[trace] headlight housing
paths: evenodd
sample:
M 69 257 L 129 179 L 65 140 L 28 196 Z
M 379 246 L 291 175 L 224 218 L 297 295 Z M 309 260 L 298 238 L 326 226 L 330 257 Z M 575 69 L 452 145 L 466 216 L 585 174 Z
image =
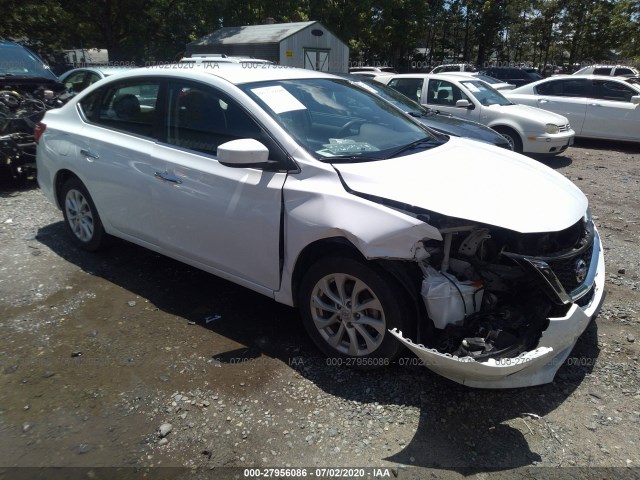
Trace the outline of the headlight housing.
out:
M 561 128 L 557 125 L 553 124 L 546 124 L 545 127 L 545 132 L 548 134 L 555 134 L 559 133 L 560 129 Z

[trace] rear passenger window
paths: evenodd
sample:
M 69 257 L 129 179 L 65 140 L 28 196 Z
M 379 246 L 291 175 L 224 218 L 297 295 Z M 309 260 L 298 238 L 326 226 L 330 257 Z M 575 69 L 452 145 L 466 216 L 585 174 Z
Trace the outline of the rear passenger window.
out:
M 584 79 L 562 79 L 564 80 L 559 80 L 547 82 L 536 87 L 536 92 L 541 95 L 554 96 L 577 97 L 588 97 L 589 95 L 588 81 Z
M 605 75 L 607 76 L 611 74 L 611 67 L 598 67 L 600 68 L 595 68 L 593 74 L 596 75 Z
M 395 78 L 390 81 L 388 85 L 408 97 L 415 101 L 420 102 L 424 80 L 421 78 Z
M 101 125 L 137 135 L 152 137 L 154 129 L 156 105 L 159 92 L 159 84 L 155 82 L 140 82 L 114 85 L 104 89 L 99 90 L 85 99 L 80 104 L 81 108 L 88 120 Z

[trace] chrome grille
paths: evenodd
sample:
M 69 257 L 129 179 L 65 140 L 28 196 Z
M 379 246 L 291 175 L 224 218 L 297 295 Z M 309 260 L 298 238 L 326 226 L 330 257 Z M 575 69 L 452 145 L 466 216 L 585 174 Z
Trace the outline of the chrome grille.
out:
M 567 124 L 559 126 L 559 132 L 566 132 L 570 130 L 571 128 L 569 123 L 567 123 Z
M 578 287 L 583 282 L 579 282 L 576 277 L 576 264 L 579 260 L 583 260 L 587 267 L 591 264 L 591 260 L 593 253 L 593 243 L 592 246 L 576 256 L 559 260 L 553 260 L 549 259 L 546 261 L 562 285 L 566 292 L 570 293 Z

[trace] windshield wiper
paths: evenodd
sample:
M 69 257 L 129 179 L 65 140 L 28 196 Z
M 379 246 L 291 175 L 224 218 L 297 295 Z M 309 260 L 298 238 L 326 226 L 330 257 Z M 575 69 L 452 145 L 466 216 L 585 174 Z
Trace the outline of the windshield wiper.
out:
M 359 163 L 373 161 L 379 161 L 385 159 L 381 157 L 364 156 L 354 155 L 350 156 L 341 156 L 327 157 L 323 157 L 319 160 L 326 161 L 329 163 Z
M 396 150 L 386 157 L 388 158 L 392 158 L 411 150 L 422 147 L 427 148 L 432 148 L 440 145 L 444 142 L 438 140 L 434 138 L 425 138 L 412 142 Z

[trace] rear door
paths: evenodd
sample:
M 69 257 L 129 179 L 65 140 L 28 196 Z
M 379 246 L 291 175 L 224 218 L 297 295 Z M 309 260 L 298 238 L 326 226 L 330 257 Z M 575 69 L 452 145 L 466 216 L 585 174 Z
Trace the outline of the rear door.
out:
M 156 238 L 154 215 L 151 205 L 152 191 L 155 186 L 150 155 L 158 135 L 158 118 L 156 114 L 156 104 L 160 91 L 160 81 L 156 79 L 135 79 L 111 84 L 92 93 L 78 104 L 87 123 L 75 138 L 79 157 L 78 172 L 94 200 L 102 219 L 125 236 L 133 237 L 153 244 Z
M 575 78 L 564 78 L 543 83 L 535 87 L 536 92 L 535 103 L 530 105 L 562 115 L 568 118 L 571 125 L 577 135 L 581 135 L 585 119 L 587 108 L 587 101 L 591 94 L 591 81 L 584 78 L 577 77 Z

